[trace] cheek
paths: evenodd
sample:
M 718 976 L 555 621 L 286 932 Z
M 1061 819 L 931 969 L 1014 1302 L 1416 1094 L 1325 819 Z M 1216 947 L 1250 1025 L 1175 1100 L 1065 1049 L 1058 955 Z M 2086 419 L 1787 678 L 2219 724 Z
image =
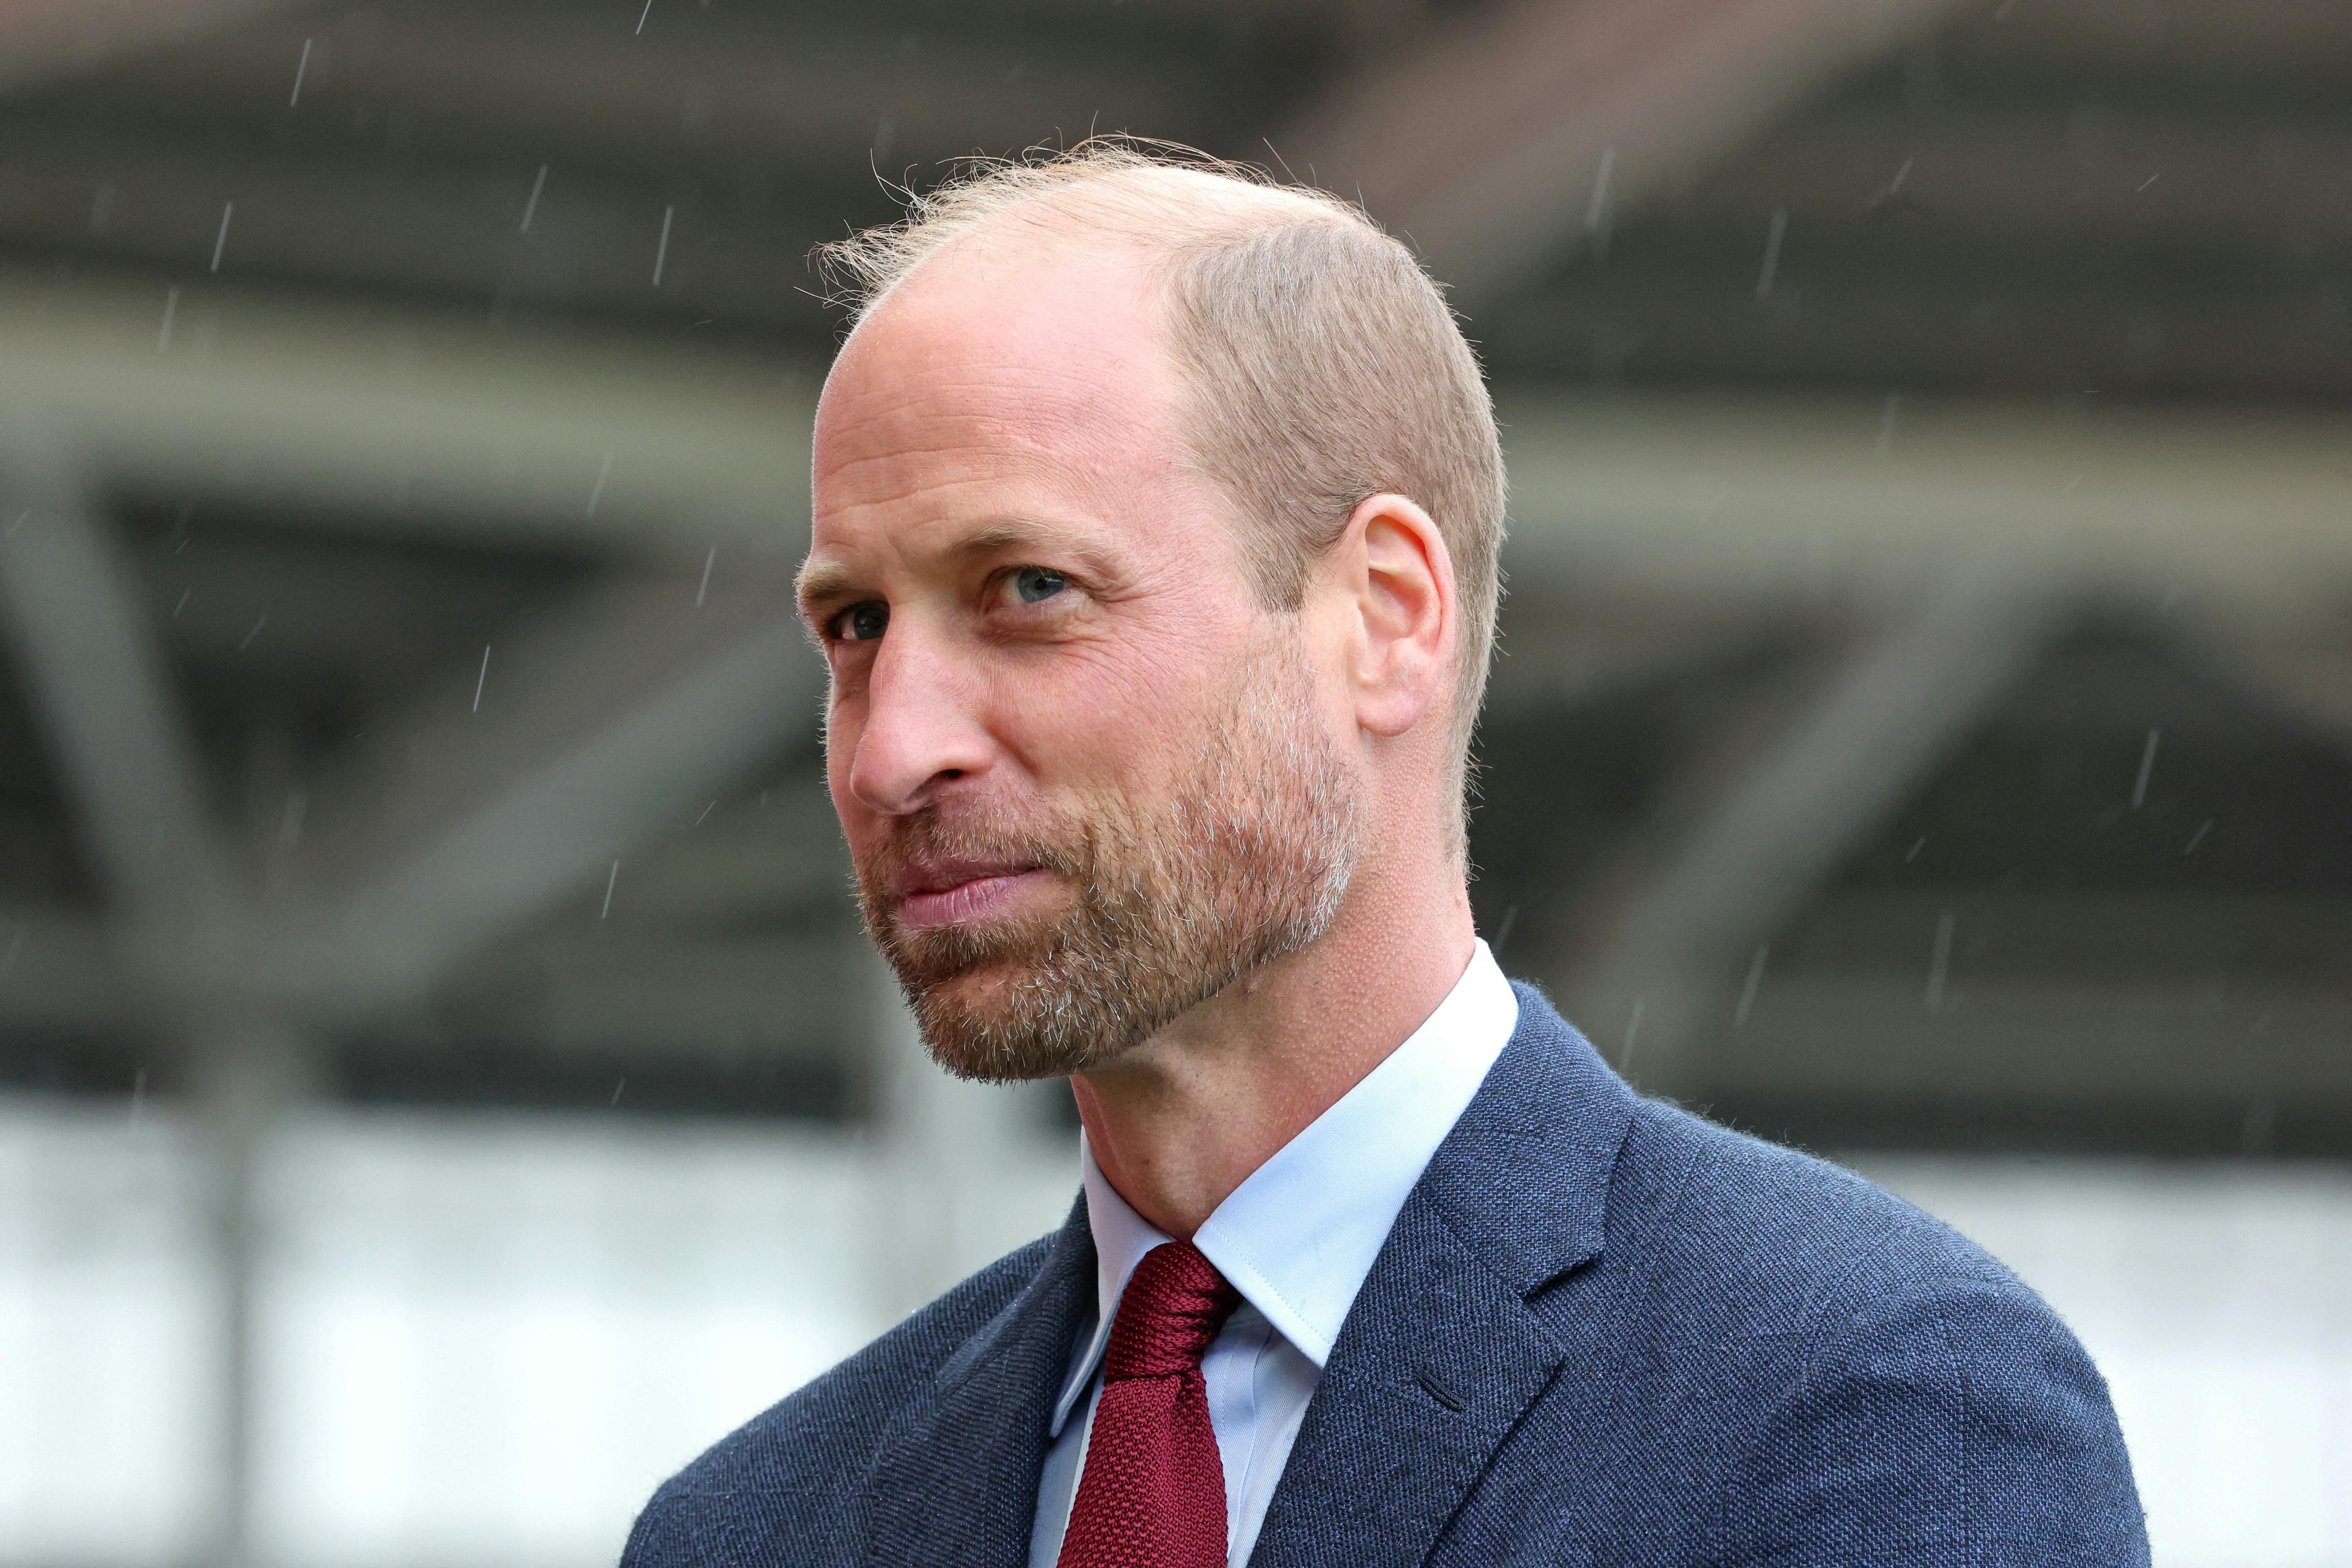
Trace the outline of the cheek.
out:
M 1154 796 L 1162 792 L 1181 763 L 1198 751 L 1203 727 L 1219 710 L 1214 697 L 1231 682 L 1231 671 L 1204 657 L 1201 644 L 1191 639 L 1153 640 L 1094 649 L 1062 661 L 1050 679 L 1017 683 L 999 693 L 997 731 L 1003 743 L 1041 781 L 1113 783 L 1125 792 Z

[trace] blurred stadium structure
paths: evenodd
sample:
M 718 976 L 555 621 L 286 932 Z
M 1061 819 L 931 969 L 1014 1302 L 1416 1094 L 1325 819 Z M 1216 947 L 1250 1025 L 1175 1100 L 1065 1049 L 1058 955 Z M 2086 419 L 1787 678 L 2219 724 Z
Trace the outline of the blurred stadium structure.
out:
M 1118 129 L 1280 163 L 1364 201 L 1451 280 L 1496 380 L 1516 485 L 1506 648 L 1486 730 L 1476 905 L 1507 969 L 1543 982 L 1636 1081 L 1756 1131 L 1850 1155 L 1988 1242 L 2052 1293 L 2109 1366 L 2167 1564 L 2352 1564 L 2352 10 L 2336 0 L 1234 0 L 272 4 L 270 0 L 30 0 L 0 9 L 0 1563 L 470 1564 L 600 1562 L 657 1475 L 962 1270 L 1055 1219 L 1072 1191 L 1066 1117 L 1051 1093 L 962 1089 L 926 1072 L 852 919 L 815 753 L 819 668 L 790 619 L 814 392 L 836 327 L 804 262 L 811 243 L 892 211 L 876 175 Z

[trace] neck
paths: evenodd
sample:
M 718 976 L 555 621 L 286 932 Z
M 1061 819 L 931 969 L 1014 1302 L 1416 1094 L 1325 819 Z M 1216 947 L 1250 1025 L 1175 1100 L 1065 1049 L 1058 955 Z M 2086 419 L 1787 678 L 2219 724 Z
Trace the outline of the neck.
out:
M 1242 1182 L 1363 1079 L 1425 1021 L 1459 980 L 1474 952 L 1475 937 L 1465 886 L 1451 867 L 1415 889 L 1365 888 L 1360 880 L 1329 930 L 1316 942 L 1249 975 L 1114 1062 L 1070 1080 L 1093 1155 L 1113 1187 L 1145 1220 L 1171 1236 L 1187 1239 Z

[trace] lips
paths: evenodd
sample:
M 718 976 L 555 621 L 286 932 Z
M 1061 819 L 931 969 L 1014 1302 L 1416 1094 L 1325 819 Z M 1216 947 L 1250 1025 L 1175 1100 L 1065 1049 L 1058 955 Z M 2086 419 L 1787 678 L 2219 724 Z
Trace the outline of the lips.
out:
M 1003 860 L 949 859 L 910 865 L 897 878 L 897 919 L 902 926 L 917 927 L 950 924 L 987 917 L 1006 908 L 1028 888 L 1043 881 L 1049 873 L 1034 863 Z

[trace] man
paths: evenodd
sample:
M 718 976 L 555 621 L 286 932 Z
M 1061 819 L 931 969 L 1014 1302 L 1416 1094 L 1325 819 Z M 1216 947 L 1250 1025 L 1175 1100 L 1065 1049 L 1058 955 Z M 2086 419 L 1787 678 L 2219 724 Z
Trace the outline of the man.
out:
M 843 247 L 858 315 L 820 401 L 803 612 L 831 666 L 828 779 L 857 868 L 864 911 L 942 1067 L 983 1080 L 1069 1076 L 1084 1124 L 1082 1199 L 1063 1229 L 987 1268 L 723 1442 L 656 1494 L 626 1548 L 632 1567 L 847 1563 L 1053 1568 L 1556 1563 L 2144 1564 L 2139 1509 L 2102 1381 L 2059 1321 L 2013 1277 L 1945 1227 L 1837 1170 L 1636 1098 L 1535 991 L 1506 983 L 1472 928 L 1462 832 L 1466 758 L 1493 634 L 1504 494 L 1499 443 L 1477 366 L 1436 290 L 1402 247 L 1338 200 L 1096 145 L 1045 164 L 995 168 L 922 200 L 907 223 Z

